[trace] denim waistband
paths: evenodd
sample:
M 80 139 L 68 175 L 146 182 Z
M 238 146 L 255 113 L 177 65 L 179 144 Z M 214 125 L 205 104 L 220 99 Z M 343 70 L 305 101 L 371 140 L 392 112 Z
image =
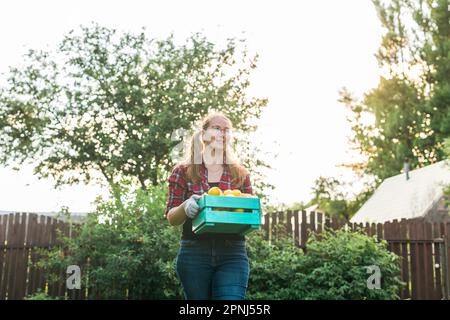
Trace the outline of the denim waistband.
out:
M 231 245 L 243 245 L 243 247 L 246 243 L 246 240 L 226 239 L 181 239 L 180 241 L 180 245 L 183 246 L 217 246 L 226 245 L 224 246 Z

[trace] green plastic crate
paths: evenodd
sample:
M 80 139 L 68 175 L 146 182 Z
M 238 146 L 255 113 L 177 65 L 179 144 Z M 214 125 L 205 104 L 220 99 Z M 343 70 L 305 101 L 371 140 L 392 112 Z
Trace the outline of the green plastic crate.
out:
M 225 196 L 213 196 L 205 194 L 198 200 L 198 204 L 201 210 L 197 217 L 192 220 L 192 230 L 195 234 L 214 233 L 227 233 L 244 235 L 252 231 L 260 228 L 261 224 L 261 215 L 260 198 L 254 198 L 235 197 Z M 235 212 L 234 209 L 241 209 L 248 210 L 251 212 Z M 217 208 L 227 208 L 227 211 L 213 211 Z

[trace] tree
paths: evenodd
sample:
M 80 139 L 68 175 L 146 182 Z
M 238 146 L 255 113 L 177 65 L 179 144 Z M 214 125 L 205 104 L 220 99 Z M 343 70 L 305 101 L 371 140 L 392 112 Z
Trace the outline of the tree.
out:
M 420 102 L 417 96 L 417 92 L 411 84 L 404 80 L 398 78 L 386 79 L 382 78 L 378 87 L 367 93 L 362 103 L 355 102 L 348 92 L 341 91 L 341 100 L 351 109 L 351 120 L 352 130 L 354 134 L 352 142 L 357 145 L 357 150 L 367 156 L 367 162 L 364 166 L 365 173 L 374 175 L 381 180 L 399 173 L 404 163 L 405 158 L 412 159 L 412 168 L 422 164 L 429 164 L 435 162 L 436 145 L 430 139 L 426 140 L 431 134 L 430 128 L 424 125 L 427 118 L 418 110 Z M 363 121 L 366 114 L 372 115 L 375 120 L 373 124 L 368 124 Z
M 4 164 L 22 163 L 31 159 L 39 162 L 34 172 L 42 177 L 53 176 L 57 181 L 57 185 L 76 183 L 82 178 L 87 184 L 92 178 L 92 170 L 101 174 L 112 188 L 124 178 L 131 179 L 143 189 L 163 182 L 174 163 L 170 156 L 171 150 L 181 141 L 172 139 L 174 132 L 179 129 L 191 129 L 193 123 L 207 114 L 212 108 L 220 109 L 230 117 L 237 129 L 247 131 L 256 129 L 249 120 L 260 116 L 262 109 L 267 103 L 266 99 L 247 99 L 245 91 L 249 84 L 248 75 L 256 66 L 257 56 L 249 57 L 246 48 L 240 51 L 240 45 L 244 45 L 244 40 L 229 39 L 225 47 L 220 49 L 199 34 L 192 35 L 184 45 L 177 46 L 172 35 L 165 40 L 148 39 L 144 31 L 138 34 L 122 33 L 96 25 L 67 33 L 55 52 L 30 50 L 25 57 L 23 66 L 10 69 L 6 86 L 0 89 L 0 162 Z
M 450 40 L 449 12 L 447 1 L 396 0 L 387 4 L 374 0 L 374 4 L 382 24 L 386 31 L 379 50 L 376 56 L 380 66 L 386 71 L 385 76 L 381 77 L 378 87 L 366 93 L 361 102 L 354 98 L 345 87 L 340 93 L 340 101 L 350 109 L 349 121 L 354 134 L 351 141 L 357 150 L 367 157 L 367 163 L 352 165 L 355 170 L 374 176 L 379 180 L 398 174 L 403 167 L 405 158 L 411 159 L 411 167 L 421 167 L 444 159 L 443 142 L 445 138 L 450 136 L 450 58 L 449 54 Z
M 327 214 L 335 218 L 343 219 L 348 222 L 351 218 L 368 199 L 377 187 L 376 181 L 371 183 L 366 182 L 362 191 L 356 194 L 352 194 L 348 191 L 350 186 L 349 183 L 346 183 L 334 177 L 324 177 L 322 176 L 316 179 L 312 188 L 313 198 L 306 206 L 307 207 L 317 204 Z

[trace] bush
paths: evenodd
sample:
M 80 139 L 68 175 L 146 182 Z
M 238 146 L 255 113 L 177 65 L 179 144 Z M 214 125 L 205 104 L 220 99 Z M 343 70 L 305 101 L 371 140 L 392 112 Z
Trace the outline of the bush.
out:
M 26 300 L 61 300 L 57 297 L 53 297 L 49 296 L 44 292 L 40 289 L 39 289 L 33 294 L 28 295 L 23 299 Z
M 400 279 L 400 258 L 387 250 L 387 242 L 383 240 L 380 243 L 376 237 L 369 237 L 361 231 L 348 231 L 341 230 L 334 232 L 324 232 L 322 240 L 314 236 L 307 242 L 307 253 L 304 257 L 302 269 L 305 275 L 300 284 L 304 299 L 398 299 L 401 288 L 405 285 Z M 381 272 L 381 282 L 380 289 L 370 289 L 368 285 L 368 278 L 373 273 L 368 273 L 368 266 L 377 266 Z
M 380 242 L 374 237 L 370 237 L 359 231 L 353 232 L 341 230 L 334 232 L 329 231 L 321 234 L 322 239 L 316 236 L 311 236 L 307 244 L 307 253 L 303 254 L 293 243 L 290 239 L 282 237 L 271 244 L 257 237 L 252 237 L 249 246 L 249 258 L 251 258 L 251 273 L 249 285 L 248 299 L 317 299 L 324 300 L 355 299 L 359 300 L 368 299 L 399 299 L 399 293 L 404 284 L 399 278 L 400 270 L 399 257 L 387 250 L 385 241 Z M 381 289 L 369 289 L 367 282 L 372 273 L 367 273 L 367 266 L 378 266 L 381 271 Z
M 250 276 L 246 298 L 250 300 L 263 299 L 300 299 L 297 293 L 289 286 L 294 283 L 298 283 L 301 276 L 301 263 L 303 255 L 303 251 L 295 245 L 292 240 L 286 237 L 281 237 L 271 243 L 263 239 L 265 233 L 261 232 L 253 232 L 248 237 L 247 246 L 247 250 L 250 262 Z
M 154 187 L 144 191 L 140 189 L 132 193 L 124 185 L 120 191 L 122 201 L 106 200 L 108 201 L 97 200 L 97 210 L 88 216 L 87 220 L 79 228 L 78 235 L 72 238 L 64 238 L 62 247 L 53 249 L 45 253 L 46 258 L 41 260 L 38 265 L 45 269 L 50 282 L 57 281 L 66 281 L 57 276 L 59 270 L 64 270 L 70 265 L 77 265 L 81 266 L 82 285 L 88 287 L 91 294 L 89 298 L 108 299 L 178 299 L 182 298 L 181 286 L 176 278 L 175 267 L 175 260 L 180 235 L 178 229 L 169 225 L 163 215 L 165 207 L 167 192 L 165 188 Z

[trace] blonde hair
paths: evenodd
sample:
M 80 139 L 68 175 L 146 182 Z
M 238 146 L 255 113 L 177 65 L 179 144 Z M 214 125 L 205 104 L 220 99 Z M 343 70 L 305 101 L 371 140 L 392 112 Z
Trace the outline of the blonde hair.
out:
M 222 112 L 214 111 L 205 116 L 202 120 L 199 128 L 192 136 L 188 154 L 185 160 L 180 163 L 186 167 L 186 176 L 189 181 L 196 183 L 201 181 L 201 170 L 203 154 L 205 149 L 205 144 L 202 139 L 202 133 L 207 130 L 212 120 L 217 117 L 220 117 L 226 120 L 230 125 L 232 130 L 232 123 L 228 117 L 224 114 Z M 227 141 L 223 154 L 223 164 L 228 167 L 232 178 L 232 184 L 241 187 L 246 177 L 249 173 L 247 169 L 239 163 L 238 159 L 232 150 L 230 141 Z

